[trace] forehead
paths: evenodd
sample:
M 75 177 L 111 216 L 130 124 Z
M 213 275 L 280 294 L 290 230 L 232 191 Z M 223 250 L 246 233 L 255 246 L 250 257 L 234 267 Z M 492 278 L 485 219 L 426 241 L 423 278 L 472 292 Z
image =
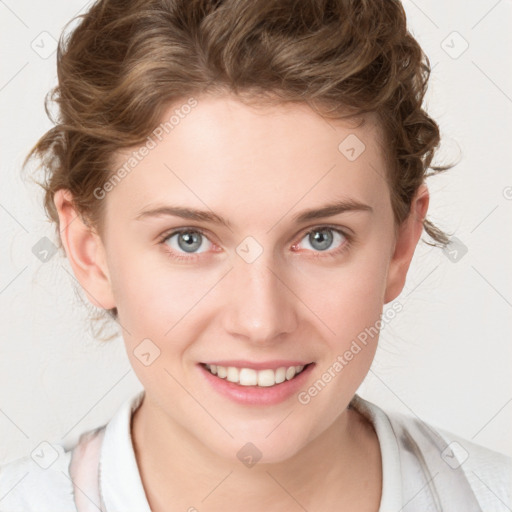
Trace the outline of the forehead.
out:
M 129 171 L 108 195 L 108 202 L 122 210 L 136 212 L 148 204 L 165 203 L 192 205 L 199 208 L 229 206 L 237 207 L 235 213 L 253 215 L 256 206 L 262 214 L 279 209 L 288 210 L 298 203 L 303 207 L 325 199 L 348 197 L 363 202 L 373 202 L 387 190 L 385 160 L 382 149 L 380 127 L 374 114 L 368 114 L 361 118 L 346 120 L 332 120 L 319 115 L 308 104 L 248 105 L 231 96 L 213 97 L 198 97 L 194 107 L 180 110 L 180 103 L 172 105 L 161 115 L 161 125 L 147 138 L 147 143 L 116 154 L 113 171 L 124 167 Z M 133 166 L 126 165 L 131 158 Z

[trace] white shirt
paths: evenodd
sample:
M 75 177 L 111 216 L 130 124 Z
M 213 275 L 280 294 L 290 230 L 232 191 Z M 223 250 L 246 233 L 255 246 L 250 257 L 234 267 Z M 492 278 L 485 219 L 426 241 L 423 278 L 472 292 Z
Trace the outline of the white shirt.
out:
M 465 475 L 481 510 L 485 512 L 512 511 L 512 458 L 485 448 L 440 429 L 428 428 L 449 446 L 441 453 L 435 453 L 434 464 L 436 469 L 428 479 L 422 471 L 408 471 L 404 477 L 404 462 L 416 456 L 413 451 L 405 451 L 399 447 L 404 444 L 404 433 L 414 432 L 414 418 L 397 413 L 387 413 L 377 406 L 355 395 L 351 405 L 370 420 L 377 434 L 381 450 L 383 483 L 379 512 L 425 512 L 432 510 L 468 512 L 455 497 L 444 509 L 436 508 L 429 496 L 428 489 L 434 482 L 450 494 L 457 495 L 456 489 L 450 487 L 450 478 L 458 471 Z M 58 442 L 41 449 L 39 460 L 37 454 L 20 458 L 0 466 L 0 512 L 78 512 L 74 496 L 79 493 L 85 510 L 102 511 L 99 504 L 82 494 L 86 483 L 79 489 L 75 489 L 70 476 L 70 465 L 76 445 L 67 449 Z M 107 424 L 84 434 L 99 433 L 103 436 L 101 444 L 98 444 L 99 476 L 96 480 L 98 468 L 94 462 L 82 466 L 99 486 L 104 512 L 151 512 L 148 504 L 135 457 L 130 430 L 131 416 L 142 401 L 144 390 L 123 404 Z M 417 435 L 411 444 L 424 448 L 421 436 Z

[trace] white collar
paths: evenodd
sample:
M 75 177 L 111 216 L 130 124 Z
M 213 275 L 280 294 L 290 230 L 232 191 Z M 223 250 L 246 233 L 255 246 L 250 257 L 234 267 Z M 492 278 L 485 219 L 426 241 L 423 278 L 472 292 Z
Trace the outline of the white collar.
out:
M 355 394 L 350 405 L 368 419 L 371 423 L 377 435 L 381 452 L 382 470 L 382 492 L 379 512 L 386 512 L 392 510 L 401 510 L 403 498 L 402 487 L 402 476 L 398 442 L 395 435 L 387 414 L 379 407 Z
M 145 391 L 143 390 L 136 395 L 125 401 L 106 426 L 104 439 L 102 444 L 99 468 L 100 492 L 105 505 L 108 512 L 124 512 L 132 510 L 139 512 L 151 512 L 143 486 L 134 451 L 131 434 L 131 423 L 132 415 L 142 402 Z M 352 407 L 365 416 L 372 424 L 376 432 L 381 450 L 382 466 L 382 494 L 379 512 L 399 509 L 402 505 L 402 485 L 399 452 L 398 444 L 391 425 L 385 412 L 374 404 L 365 400 L 356 394 L 351 403 Z
M 151 512 L 145 493 L 137 464 L 131 436 L 131 419 L 133 413 L 141 403 L 145 390 L 125 401 L 106 426 L 105 434 L 102 445 L 99 468 L 100 492 L 104 503 L 108 512 L 125 512 L 129 511 L 146 512 Z

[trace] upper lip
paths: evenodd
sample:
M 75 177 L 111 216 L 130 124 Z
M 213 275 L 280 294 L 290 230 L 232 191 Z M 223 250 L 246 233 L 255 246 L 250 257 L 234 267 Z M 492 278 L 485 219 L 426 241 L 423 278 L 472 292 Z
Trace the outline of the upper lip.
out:
M 226 367 L 248 368 L 258 370 L 270 369 L 275 370 L 281 367 L 300 366 L 305 366 L 311 363 L 311 361 L 287 360 L 273 360 L 261 362 L 257 362 L 244 360 L 220 360 L 218 361 L 206 361 L 202 364 L 214 365 Z

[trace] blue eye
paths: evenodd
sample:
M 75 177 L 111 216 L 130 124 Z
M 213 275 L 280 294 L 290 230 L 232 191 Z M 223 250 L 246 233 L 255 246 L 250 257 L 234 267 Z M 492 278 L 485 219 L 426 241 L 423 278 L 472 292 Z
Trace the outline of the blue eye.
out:
M 159 243 L 167 246 L 166 251 L 171 258 L 178 260 L 193 261 L 200 257 L 200 254 L 207 252 L 214 246 L 204 232 L 199 229 L 183 228 L 164 235 L 160 238 Z M 334 257 L 339 256 L 350 247 L 352 238 L 339 229 L 329 226 L 320 226 L 310 230 L 301 236 L 300 242 L 293 244 L 292 249 L 296 249 L 304 239 L 311 245 L 311 249 L 305 250 L 314 258 Z M 334 243 L 335 245 L 334 249 L 330 249 Z
M 333 229 L 327 228 L 320 229 L 316 229 L 308 233 L 305 238 L 307 238 L 308 242 L 313 246 L 315 250 L 322 251 L 328 250 L 331 246 L 335 238 L 339 239 L 343 236 L 339 232 L 335 232 Z
M 310 245 L 313 249 L 313 257 L 333 256 L 337 256 L 346 249 L 347 249 L 350 242 L 350 237 L 340 230 L 329 226 L 323 226 L 314 228 L 306 233 L 301 240 L 307 240 Z M 332 243 L 337 241 L 337 246 L 331 250 Z M 293 247 L 295 248 L 300 245 L 296 243 Z
M 175 251 L 179 252 L 180 251 L 191 254 L 196 254 L 196 251 L 203 245 L 203 241 L 208 239 L 202 232 L 195 230 L 190 229 L 184 230 L 176 231 L 166 236 L 162 241 L 171 247 Z M 176 243 L 170 243 L 174 237 Z M 206 251 L 199 251 L 200 253 Z

